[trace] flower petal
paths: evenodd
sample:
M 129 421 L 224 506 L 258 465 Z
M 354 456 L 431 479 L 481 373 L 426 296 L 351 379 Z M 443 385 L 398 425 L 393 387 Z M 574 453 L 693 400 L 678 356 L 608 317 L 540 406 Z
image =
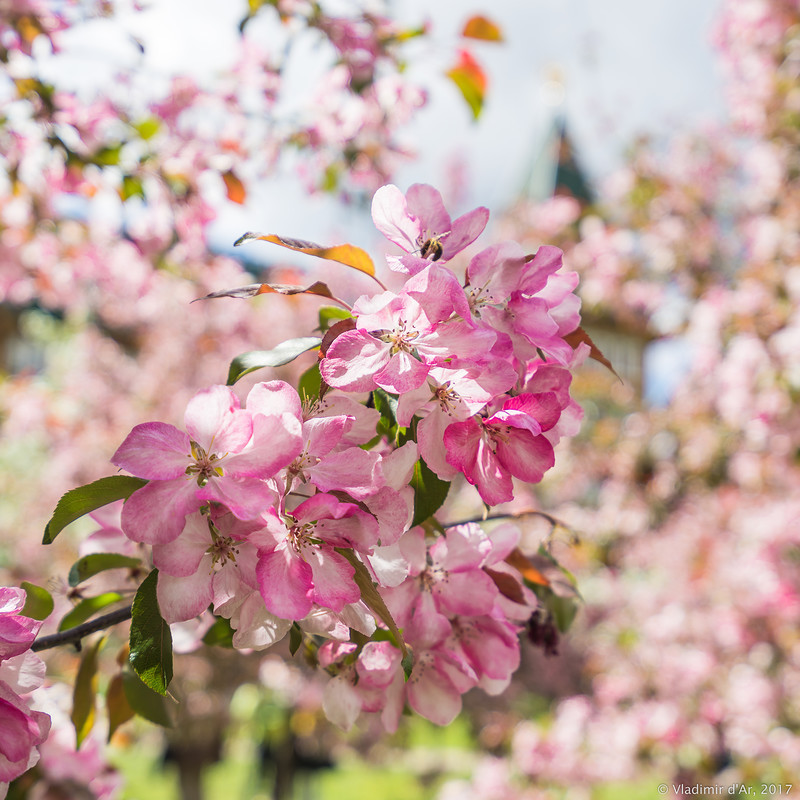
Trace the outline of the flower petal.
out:
M 197 393 L 188 403 L 184 416 L 184 424 L 191 438 L 195 441 L 208 453 L 239 452 L 247 443 L 251 436 L 249 415 L 241 412 L 239 399 L 229 386 L 215 385 Z
M 138 477 L 150 480 L 168 480 L 182 476 L 191 462 L 191 446 L 189 436 L 174 426 L 159 422 L 150 422 L 135 426 L 111 458 L 112 464 Z
M 207 517 L 198 512 L 188 516 L 181 534 L 174 541 L 153 545 L 153 564 L 162 573 L 177 577 L 186 577 L 195 573 L 211 543 L 211 538 Z
M 405 197 L 398 187 L 391 185 L 386 185 L 377 190 L 373 197 L 372 206 L 372 218 L 376 227 L 385 237 L 409 253 L 418 247 L 416 242 L 420 232 L 420 222 L 409 215 Z
M 514 476 L 530 483 L 536 483 L 542 480 L 543 474 L 555 464 L 553 445 L 543 436 L 533 436 L 530 431 L 516 428 L 508 428 L 507 441 L 497 440 L 497 457 L 504 467 Z
M 484 207 L 479 207 L 461 216 L 452 223 L 450 236 L 442 240 L 443 250 L 441 260 L 448 260 L 472 243 L 484 230 L 489 218 L 489 210 Z
M 221 463 L 226 476 L 238 478 L 256 478 L 267 479 L 272 477 L 281 469 L 289 464 L 302 451 L 302 425 L 294 414 L 288 413 L 267 416 L 258 413 L 253 416 L 253 445 L 243 452 L 225 458 Z
M 176 577 L 159 571 L 157 587 L 157 596 L 159 608 L 163 617 L 167 623 L 183 622 L 198 616 L 210 606 L 213 598 L 212 587 L 212 580 L 213 568 L 209 556 L 196 572 L 185 577 Z
M 320 370 L 323 378 L 329 385 L 348 391 L 369 391 L 375 387 L 373 376 L 388 363 L 390 356 L 389 345 L 376 339 L 368 333 L 359 329 L 346 332 L 337 337 L 327 352 L 326 356 L 320 363 Z
M 268 611 L 283 619 L 292 620 L 302 619 L 308 614 L 312 607 L 311 595 L 313 590 L 312 567 L 295 554 L 291 547 L 283 543 L 275 551 L 260 554 L 256 571 L 260 592 Z
M 173 541 L 179 536 L 184 527 L 186 515 L 200 508 L 201 501 L 197 496 L 197 483 L 184 477 L 171 480 L 154 480 L 135 492 L 126 500 L 121 513 L 121 525 L 125 534 L 131 540 L 148 544 L 161 544 Z
M 423 384 L 429 371 L 430 367 L 403 350 L 392 355 L 389 362 L 373 376 L 374 383 L 384 389 L 400 394 L 414 389 Z
M 242 478 L 226 478 L 212 479 L 203 487 L 197 490 L 197 495 L 200 499 L 220 502 L 226 506 L 238 519 L 245 520 L 255 519 L 273 505 L 276 497 L 275 492 L 264 482 L 257 478 L 244 477 Z
M 346 604 L 357 602 L 360 598 L 360 591 L 354 580 L 355 569 L 344 557 L 335 552 L 332 548 L 321 546 L 305 550 L 304 554 L 313 573 L 313 592 L 312 596 L 315 602 L 336 612 L 341 612 Z
M 428 236 L 434 236 L 438 234 L 451 233 L 451 217 L 446 211 L 440 192 L 428 184 L 416 184 L 410 186 L 405 196 L 408 214 L 418 219 L 422 233 Z
M 410 706 L 422 716 L 438 725 L 447 725 L 455 719 L 462 707 L 461 695 L 449 679 L 435 668 L 432 655 L 426 651 L 419 656 L 407 684 L 408 701 Z

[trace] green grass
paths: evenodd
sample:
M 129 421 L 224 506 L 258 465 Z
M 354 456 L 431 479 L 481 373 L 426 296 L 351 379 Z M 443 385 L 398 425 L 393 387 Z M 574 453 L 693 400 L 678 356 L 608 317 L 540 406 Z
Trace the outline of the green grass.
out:
M 469 725 L 462 717 L 446 728 L 440 728 L 420 718 L 409 718 L 398 733 L 380 748 L 380 763 L 372 763 L 352 750 L 344 749 L 337 767 L 296 777 L 294 798 L 312 797 L 316 800 L 338 800 L 343 797 L 353 800 L 432 800 L 442 781 L 452 776 L 467 777 L 473 762 L 475 745 Z M 123 774 L 125 783 L 120 800 L 181 800 L 177 767 L 173 764 L 163 764 L 160 754 L 161 744 L 154 739 L 145 740 L 126 748 L 112 749 L 112 762 Z M 272 800 L 272 777 L 269 773 L 260 781 L 254 758 L 246 759 L 249 748 L 240 747 L 230 756 L 208 768 L 202 777 L 206 800 L 223 797 L 227 800 Z

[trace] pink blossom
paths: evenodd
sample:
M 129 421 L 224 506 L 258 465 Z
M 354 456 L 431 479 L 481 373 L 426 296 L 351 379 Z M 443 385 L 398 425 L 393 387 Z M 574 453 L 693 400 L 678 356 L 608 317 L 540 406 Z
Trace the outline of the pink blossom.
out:
M 491 613 L 499 593 L 493 581 L 481 568 L 492 549 L 491 540 L 476 526 L 460 526 L 449 530 L 432 544 L 426 555 L 421 530 L 415 529 L 404 537 L 405 547 L 417 551 L 413 555 L 409 549 L 410 577 L 398 587 L 384 590 L 385 600 L 397 623 L 403 628 L 406 639 L 414 646 L 430 649 L 451 634 L 450 617 L 462 615 L 473 616 Z
M 157 591 L 159 607 L 164 618 L 170 623 L 188 620 L 199 615 L 212 604 L 217 611 L 241 592 L 247 593 L 257 587 L 254 570 L 258 544 L 247 537 L 260 529 L 263 523 L 258 520 L 242 522 L 229 513 L 202 514 L 195 512 L 187 516 L 184 528 L 180 535 L 172 541 L 153 545 L 153 564 L 159 571 Z
M 360 592 L 354 580 L 354 569 L 347 559 L 335 551 L 335 547 L 351 548 L 367 554 L 378 541 L 378 526 L 374 518 L 353 504 L 341 502 L 331 494 L 318 494 L 302 503 L 290 513 L 284 513 L 282 519 L 272 508 L 267 514 L 265 531 L 272 543 L 259 550 L 256 573 L 260 591 L 267 609 L 278 617 L 297 620 L 307 616 L 315 602 L 340 613 L 347 604 L 360 600 Z
M 20 588 L 0 587 L 0 792 L 4 797 L 8 783 L 35 765 L 39 758 L 37 747 L 45 741 L 50 730 L 51 720 L 47 714 L 32 710 L 24 696 L 40 686 L 44 678 L 44 663 L 29 650 L 42 623 L 23 616 L 19 612 L 24 608 L 26 593 Z
M 431 469 L 443 480 L 451 480 L 459 471 L 446 461 L 446 452 L 442 445 L 445 431 L 452 422 L 465 420 L 478 412 L 497 396 L 509 390 L 516 382 L 516 373 L 507 361 L 497 360 L 489 363 L 485 368 L 463 369 L 432 368 L 425 382 L 419 387 L 400 396 L 397 410 L 398 425 L 409 426 L 415 412 L 423 417 L 416 429 L 420 454 Z
M 40 757 L 36 747 L 46 741 L 50 728 L 50 718 L 47 714 L 32 710 L 24 699 L 15 692 L 4 682 L 0 680 L 0 792 L 3 785 L 13 780 L 36 764 Z
M 334 408 L 351 409 L 358 404 L 346 397 L 340 397 L 329 402 L 320 401 L 303 410 L 296 391 L 282 380 L 256 385 L 248 397 L 248 410 L 255 414 L 285 413 L 293 415 L 302 425 L 302 450 L 286 467 L 283 494 L 290 490 L 294 482 L 311 483 L 323 492 L 338 490 L 346 491 L 356 500 L 374 492 L 381 486 L 378 466 L 379 454 L 352 445 L 349 436 L 355 420 L 354 415 L 333 413 Z M 358 414 L 363 427 L 365 416 Z M 374 438 L 374 426 L 369 438 Z M 365 417 L 374 421 L 375 416 Z
M 214 386 L 197 394 L 188 404 L 185 416 L 186 434 L 170 424 L 154 422 L 137 425 L 114 454 L 111 462 L 137 476 L 150 480 L 147 485 L 133 493 L 122 509 L 122 528 L 131 539 L 148 543 L 165 543 L 176 539 L 182 532 L 186 515 L 208 501 L 224 503 L 239 519 L 252 519 L 272 503 L 273 493 L 262 480 L 271 477 L 297 454 L 300 444 L 300 424 L 292 415 L 284 413 L 272 415 L 260 414 L 255 417 L 241 408 L 237 397 L 229 387 Z
M 433 187 L 423 184 L 413 184 L 405 195 L 394 185 L 384 186 L 375 193 L 372 204 L 372 217 L 375 225 L 388 239 L 409 253 L 419 253 L 420 257 L 432 260 L 448 260 L 473 242 L 484 231 L 490 213 L 483 207 L 475 209 L 452 221 L 444 206 L 441 196 Z
M 390 733 L 395 731 L 404 705 L 405 680 L 401 664 L 402 654 L 390 642 L 373 642 L 366 643 L 354 662 L 350 663 L 356 647 L 353 643 L 326 643 L 319 650 L 320 663 L 324 668 L 337 664 L 338 673 L 326 686 L 323 707 L 328 718 L 345 729 L 349 729 L 356 720 L 361 712 L 380 713 L 384 729 Z
M 406 691 L 409 705 L 414 711 L 438 725 L 449 725 L 462 709 L 461 695 L 476 685 L 477 680 L 468 663 L 446 649 L 440 647 L 435 649 L 423 650 L 416 654 L 414 666 L 406 686 Z
M 478 254 L 472 261 L 468 270 L 470 301 L 473 311 L 487 324 L 509 336 L 514 344 L 515 355 L 523 364 L 537 357 L 537 348 L 542 350 L 564 364 L 569 364 L 573 351 L 563 337 L 577 328 L 580 321 L 580 299 L 573 293 L 578 281 L 577 272 L 560 273 L 563 253 L 557 247 L 541 246 L 533 258 L 522 258 L 519 247 L 511 243 Z
M 491 695 L 498 695 L 507 688 L 513 674 L 520 665 L 520 649 L 517 629 L 507 621 L 489 616 L 481 617 L 458 617 L 452 621 L 452 633 L 443 646 L 449 651 L 458 653 L 470 666 L 478 678 L 478 685 Z
M 460 320 L 446 321 L 452 309 L 433 319 L 429 318 L 422 306 L 408 295 L 386 292 L 371 298 L 359 298 L 353 310 L 358 314 L 355 330 L 347 331 L 334 340 L 320 366 L 323 378 L 332 386 L 349 391 L 369 391 L 377 386 L 392 392 L 403 393 L 421 385 L 432 366 L 456 355 L 470 357 L 486 351 L 486 340 L 475 334 L 472 326 Z
M 23 589 L 14 587 L 1 587 L 0 592 L 0 661 L 17 656 L 29 650 L 42 624 L 41 622 L 21 615 L 26 599 L 26 593 Z
M 555 464 L 552 444 L 543 434 L 558 422 L 560 410 L 554 393 L 547 392 L 538 395 L 524 394 L 506 400 L 501 409 L 487 418 L 475 417 L 451 424 L 445 431 L 443 438 L 449 464 L 464 474 L 468 482 L 476 486 L 483 500 L 490 505 L 511 501 L 513 497 L 512 476 L 534 484 L 542 480 L 543 474 Z

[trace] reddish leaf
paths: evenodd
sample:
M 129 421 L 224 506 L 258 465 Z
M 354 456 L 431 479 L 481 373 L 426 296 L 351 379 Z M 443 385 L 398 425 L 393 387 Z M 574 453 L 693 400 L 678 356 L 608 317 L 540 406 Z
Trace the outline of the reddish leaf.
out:
M 118 673 L 110 679 L 106 693 L 106 705 L 109 725 L 108 738 L 109 743 L 115 731 L 123 724 L 131 719 L 136 714 L 131 707 L 125 693 L 122 673 Z
M 223 297 L 248 298 L 267 293 L 278 293 L 284 295 L 292 295 L 306 293 L 329 298 L 333 298 L 329 287 L 322 282 L 318 281 L 307 287 L 296 285 L 274 284 L 253 284 L 229 290 L 222 290 L 207 295 L 197 300 L 214 299 Z
M 502 42 L 504 39 L 502 32 L 498 25 L 488 18 L 482 15 L 475 15 L 466 21 L 461 36 L 486 41 Z
M 92 646 L 86 649 L 82 657 L 76 678 L 73 694 L 73 706 L 71 717 L 76 733 L 76 750 L 80 747 L 86 737 L 92 729 L 95 718 L 95 699 L 97 691 L 98 678 L 97 674 L 98 664 L 98 654 L 105 641 L 106 637 L 104 636 L 96 641 Z
M 478 118 L 482 110 L 487 84 L 487 78 L 482 68 L 468 50 L 460 50 L 459 59 L 455 66 L 446 72 L 447 76 L 456 84 L 470 108 L 474 119 Z
M 356 325 L 354 318 L 347 318 L 336 323 L 329 328 L 325 334 L 320 345 L 319 359 L 324 358 L 327 351 L 334 340 L 339 336 L 347 331 L 355 329 Z
M 374 265 L 369 255 L 362 249 L 349 244 L 326 247 L 308 241 L 279 236 L 272 234 L 267 235 L 249 232 L 240 237 L 233 245 L 238 246 L 246 241 L 253 240 L 267 241 L 295 251 L 338 262 L 373 276 L 375 275 Z
M 607 367 L 620 381 L 622 380 L 609 361 L 602 353 L 582 327 L 578 327 L 577 329 L 564 337 L 565 341 L 575 350 L 582 343 L 587 344 L 590 348 L 590 357 Z
M 538 569 L 534 565 L 529 558 L 522 553 L 517 547 L 505 559 L 506 563 L 517 569 L 525 579 L 532 583 L 548 587 L 551 585 L 549 579 Z
M 238 204 L 244 204 L 246 197 L 246 190 L 244 184 L 231 169 L 221 175 L 225 184 L 227 197 L 229 200 Z
M 501 594 L 515 603 L 524 604 L 525 600 L 522 588 L 519 583 L 513 576 L 506 573 L 498 572 L 484 566 L 484 570 L 494 582 Z

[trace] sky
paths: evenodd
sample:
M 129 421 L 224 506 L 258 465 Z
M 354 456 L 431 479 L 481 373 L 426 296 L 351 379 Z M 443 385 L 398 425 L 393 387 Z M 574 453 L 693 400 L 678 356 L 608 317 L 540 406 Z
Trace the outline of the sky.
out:
M 429 111 L 423 112 L 415 127 L 416 138 L 426 143 L 422 164 L 409 166 L 407 173 L 428 170 L 434 159 L 442 160 L 455 149 L 464 151 L 476 191 L 491 208 L 504 205 L 518 191 L 524 173 L 540 143 L 553 111 L 548 84 L 554 71 L 562 76 L 564 98 L 561 106 L 585 169 L 595 179 L 601 179 L 620 163 L 622 153 L 634 137 L 646 131 L 658 137 L 706 124 L 723 116 L 722 85 L 710 43 L 710 28 L 719 4 L 716 0 L 494 0 L 484 8 L 503 30 L 507 39 L 503 45 L 479 44 L 478 57 L 485 63 L 490 79 L 489 96 L 482 119 L 474 126 L 446 80 L 436 83 Z M 461 2 L 435 3 L 436 29 L 453 36 L 471 10 Z M 426 3 L 414 0 L 403 4 L 405 14 L 424 13 Z
M 431 35 L 410 43 L 408 77 L 429 87 L 429 104 L 400 135 L 418 156 L 400 169 L 395 180 L 403 189 L 414 182 L 428 182 L 445 189 L 452 166 L 460 163 L 466 181 L 465 208 L 484 204 L 496 213 L 513 203 L 555 111 L 564 112 L 580 161 L 591 179 L 599 182 L 619 165 L 626 147 L 643 132 L 662 140 L 678 130 L 696 129 L 723 117 L 722 84 L 710 42 L 710 29 L 720 0 L 496 0 L 466 3 L 461 0 L 389 0 L 390 13 L 412 27 L 426 21 Z M 70 62 L 62 57 L 50 65 L 60 81 L 101 82 L 118 66 L 133 62 L 156 86 L 189 66 L 198 78 L 229 67 L 246 0 L 150 0 L 145 11 L 118 15 L 114 22 L 98 20 L 69 33 Z M 309 199 L 301 185 L 290 177 L 276 180 L 258 190 L 243 208 L 225 204 L 211 234 L 215 246 L 226 247 L 244 230 L 263 229 L 320 240 L 357 223 L 361 213 L 322 198 Z M 466 19 L 477 12 L 489 15 L 506 36 L 503 44 L 470 43 L 487 72 L 490 87 L 483 113 L 476 124 L 454 85 L 444 76 L 462 42 L 458 35 Z M 288 75 L 288 95 L 301 103 L 304 92 L 310 91 L 321 67 L 313 50 L 302 45 L 293 50 L 295 65 Z M 562 102 L 554 106 L 553 75 L 560 75 Z M 249 29 L 268 37 L 268 25 Z M 144 58 L 134 44 L 132 35 L 144 45 Z M 345 10 L 356 4 L 335 0 Z

